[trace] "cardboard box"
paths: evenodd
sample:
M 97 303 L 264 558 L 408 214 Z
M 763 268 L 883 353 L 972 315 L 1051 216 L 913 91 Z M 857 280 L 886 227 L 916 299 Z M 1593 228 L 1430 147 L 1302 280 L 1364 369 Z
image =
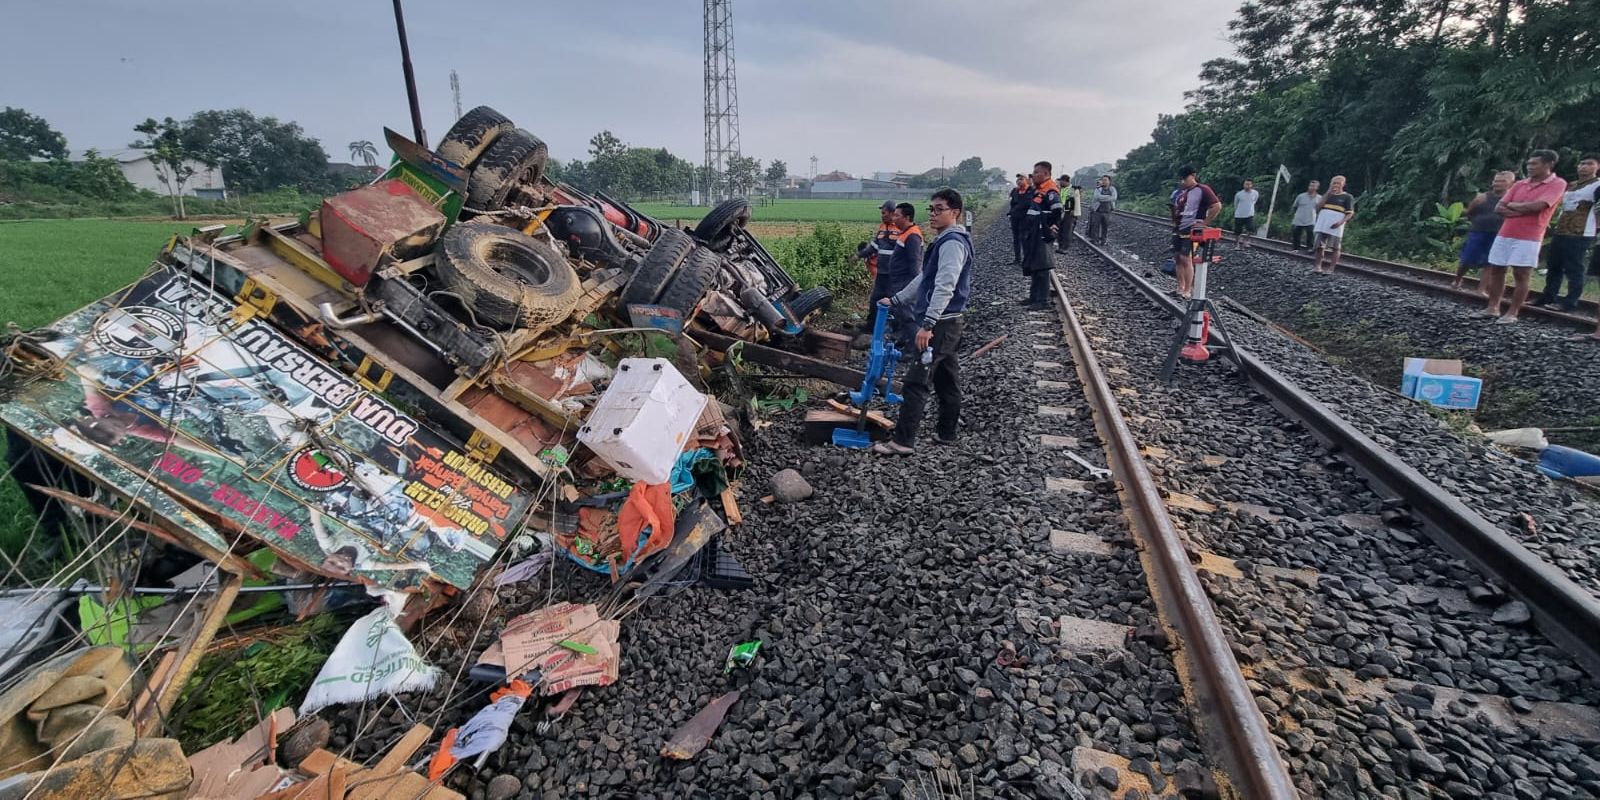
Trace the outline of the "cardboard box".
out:
M 1482 380 L 1461 375 L 1462 362 L 1454 359 L 1439 359 L 1405 358 L 1400 391 L 1404 396 L 1423 401 L 1437 407 L 1459 410 L 1475 409 L 1479 403 L 1482 387 Z

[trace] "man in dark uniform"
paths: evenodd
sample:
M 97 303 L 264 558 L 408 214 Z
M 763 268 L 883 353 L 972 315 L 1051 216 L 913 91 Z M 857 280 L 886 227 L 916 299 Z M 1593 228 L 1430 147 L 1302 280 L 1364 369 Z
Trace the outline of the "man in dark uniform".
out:
M 1024 251 L 1022 271 L 1031 278 L 1029 297 L 1021 303 L 1029 308 L 1042 309 L 1047 305 L 1049 293 L 1049 275 L 1053 267 L 1052 244 L 1060 232 L 1060 225 L 1065 209 L 1058 186 L 1051 177 L 1052 165 L 1042 160 L 1035 165 L 1032 177 L 1033 188 L 1023 215 L 1026 220 L 1023 233 Z
M 870 332 L 873 328 L 873 320 L 877 301 L 893 292 L 879 293 L 879 281 L 881 269 L 885 266 L 893 252 L 896 239 L 900 233 L 893 223 L 893 215 L 896 205 L 892 200 L 885 200 L 880 207 L 880 225 L 870 243 L 863 243 L 858 249 L 858 256 L 864 260 L 872 285 L 866 317 L 859 327 L 862 332 Z
M 1010 191 L 1008 215 L 1011 225 L 1013 236 L 1013 264 L 1021 264 L 1023 260 L 1023 233 L 1025 226 L 1025 218 L 1026 206 L 1030 196 L 1031 186 L 1027 177 L 1019 173 L 1016 177 L 1016 186 Z

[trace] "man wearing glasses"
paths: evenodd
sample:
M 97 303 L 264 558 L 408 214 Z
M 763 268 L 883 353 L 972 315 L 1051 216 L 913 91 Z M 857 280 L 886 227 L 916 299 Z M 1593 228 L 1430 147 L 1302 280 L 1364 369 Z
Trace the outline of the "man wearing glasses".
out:
M 964 210 L 961 194 L 946 187 L 935 192 L 928 207 L 928 222 L 936 237 L 923 258 L 920 273 L 894 297 L 881 299 L 880 304 L 893 306 L 897 317 L 919 325 L 914 338 L 915 360 L 904 379 L 904 401 L 892 440 L 873 445 L 874 454 L 911 455 L 931 390 L 938 395 L 939 408 L 935 436 L 940 443 L 953 444 L 957 438 L 961 400 L 957 352 L 964 324 L 963 312 L 969 300 L 973 255 L 971 239 L 963 224 Z M 922 356 L 931 349 L 931 358 Z

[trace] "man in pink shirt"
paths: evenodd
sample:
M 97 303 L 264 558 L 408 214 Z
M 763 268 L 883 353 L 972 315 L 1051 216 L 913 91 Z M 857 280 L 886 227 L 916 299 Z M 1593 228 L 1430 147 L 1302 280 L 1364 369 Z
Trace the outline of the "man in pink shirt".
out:
M 1491 247 L 1480 285 L 1486 289 L 1487 309 L 1472 315 L 1478 318 L 1495 318 L 1499 324 L 1515 323 L 1531 287 L 1531 278 L 1548 225 L 1566 190 L 1566 181 L 1553 173 L 1558 157 L 1552 150 L 1534 150 L 1526 162 L 1527 178 L 1515 183 L 1499 202 L 1495 211 L 1505 219 Z M 1514 271 L 1514 290 L 1510 307 L 1502 317 L 1500 307 L 1505 288 L 1504 278 L 1507 267 Z

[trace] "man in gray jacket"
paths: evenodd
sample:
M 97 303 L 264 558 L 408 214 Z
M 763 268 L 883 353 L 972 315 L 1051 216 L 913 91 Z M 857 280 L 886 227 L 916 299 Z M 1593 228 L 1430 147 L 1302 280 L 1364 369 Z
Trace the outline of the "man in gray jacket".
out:
M 1098 178 L 1092 198 L 1089 228 L 1087 234 L 1091 242 L 1101 247 L 1105 246 L 1110 218 L 1115 209 L 1115 205 L 1118 199 L 1118 190 L 1113 186 L 1110 175 L 1103 175 Z
M 961 402 L 958 350 L 964 326 L 964 310 L 970 298 L 972 269 L 974 261 L 972 241 L 963 224 L 963 199 L 955 189 L 945 188 L 933 193 L 928 210 L 928 223 L 936 235 L 923 258 L 921 273 L 893 297 L 878 301 L 893 307 L 896 317 L 916 326 L 916 333 L 906 349 L 912 364 L 904 380 L 904 400 L 892 440 L 874 445 L 871 451 L 878 454 L 911 455 L 930 394 L 937 393 L 939 406 L 935 436 L 940 443 L 954 444 L 957 439 Z
M 1311 180 L 1305 193 L 1297 195 L 1293 205 L 1292 234 L 1291 243 L 1295 251 L 1303 250 L 1302 241 L 1303 236 L 1305 247 L 1309 247 L 1313 239 L 1313 231 L 1318 209 L 1323 199 L 1319 191 L 1320 185 L 1319 181 Z

